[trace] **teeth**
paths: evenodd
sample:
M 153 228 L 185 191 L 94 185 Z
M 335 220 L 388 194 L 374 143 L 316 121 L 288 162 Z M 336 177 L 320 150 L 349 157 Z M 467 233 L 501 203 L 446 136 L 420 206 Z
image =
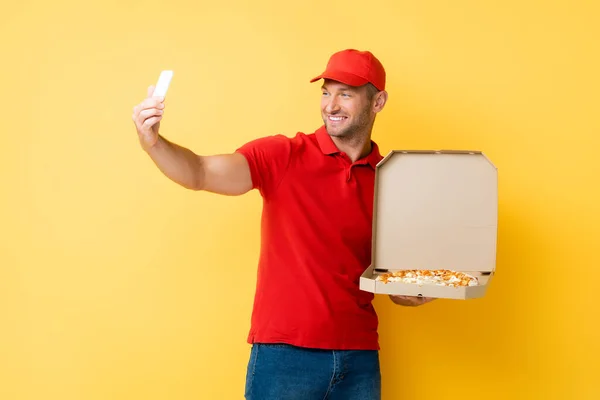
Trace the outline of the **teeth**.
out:
M 330 116 L 330 118 L 329 116 L 330 120 L 335 121 L 340 121 L 345 117 L 336 117 Z

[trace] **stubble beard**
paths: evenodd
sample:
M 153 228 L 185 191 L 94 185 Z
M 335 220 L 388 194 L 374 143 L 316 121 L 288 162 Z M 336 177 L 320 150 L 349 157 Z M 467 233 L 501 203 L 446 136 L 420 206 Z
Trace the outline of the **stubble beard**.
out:
M 360 139 L 368 133 L 368 129 L 370 121 L 369 115 L 369 111 L 370 107 L 366 107 L 357 117 L 355 121 L 349 125 L 340 130 L 335 131 L 330 129 L 330 122 L 326 116 L 322 116 L 329 135 L 336 138 L 340 139 L 346 142 L 351 142 Z

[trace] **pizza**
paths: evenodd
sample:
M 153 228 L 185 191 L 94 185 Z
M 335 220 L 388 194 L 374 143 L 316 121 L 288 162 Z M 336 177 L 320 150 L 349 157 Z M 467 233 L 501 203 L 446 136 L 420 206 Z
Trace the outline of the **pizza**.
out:
M 468 286 L 477 286 L 478 282 L 477 278 L 467 273 L 444 269 L 432 270 L 416 270 L 400 270 L 393 272 L 384 273 L 377 276 L 376 280 L 384 283 L 395 282 L 423 285 L 431 285 L 457 287 Z

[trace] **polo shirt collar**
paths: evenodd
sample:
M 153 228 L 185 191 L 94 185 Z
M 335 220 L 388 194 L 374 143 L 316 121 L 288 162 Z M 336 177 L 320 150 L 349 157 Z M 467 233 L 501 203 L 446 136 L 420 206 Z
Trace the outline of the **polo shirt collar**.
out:
M 316 137 L 319 145 L 323 153 L 327 155 L 335 154 L 340 152 L 339 150 L 328 134 L 324 125 L 316 131 Z
M 315 133 L 316 138 L 322 152 L 327 155 L 337 154 L 341 153 L 327 132 L 325 127 L 323 124 Z M 379 151 L 378 145 L 373 141 L 371 141 L 372 148 L 370 153 L 365 157 L 356 161 L 357 164 L 369 164 L 374 170 L 377 164 L 383 159 Z

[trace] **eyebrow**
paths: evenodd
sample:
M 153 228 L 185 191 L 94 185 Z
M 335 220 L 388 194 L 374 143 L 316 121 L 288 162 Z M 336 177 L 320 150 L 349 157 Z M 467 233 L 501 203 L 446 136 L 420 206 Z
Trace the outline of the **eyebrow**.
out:
M 341 86 L 339 90 L 344 91 L 351 91 L 356 90 L 350 86 L 344 85 L 345 86 Z M 330 90 L 328 89 L 327 89 L 326 85 L 322 85 L 321 88 L 323 90 Z

